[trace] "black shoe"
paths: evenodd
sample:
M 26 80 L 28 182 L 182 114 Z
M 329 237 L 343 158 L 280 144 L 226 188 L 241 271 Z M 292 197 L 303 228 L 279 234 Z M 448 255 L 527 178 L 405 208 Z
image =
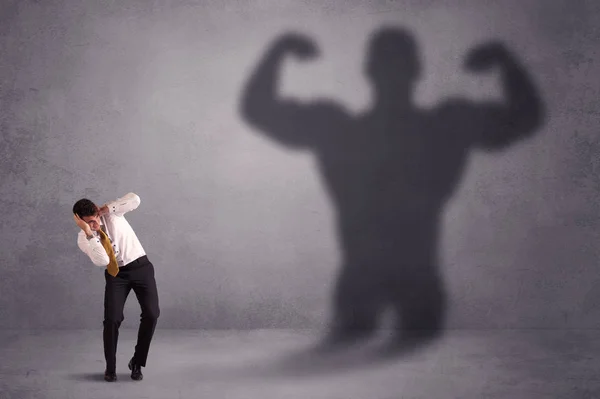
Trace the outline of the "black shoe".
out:
M 131 377 L 133 380 L 140 381 L 143 379 L 143 375 L 141 370 L 141 366 L 137 364 L 134 362 L 134 358 L 132 358 L 129 363 L 128 366 L 131 371 Z
M 104 376 L 104 380 L 108 382 L 113 382 L 117 381 L 117 377 L 116 372 L 106 370 Z

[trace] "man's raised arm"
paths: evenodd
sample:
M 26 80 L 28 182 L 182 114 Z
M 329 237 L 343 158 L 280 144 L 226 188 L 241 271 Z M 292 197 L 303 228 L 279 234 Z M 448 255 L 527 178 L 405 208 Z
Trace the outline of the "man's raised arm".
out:
M 93 231 L 92 230 L 89 225 L 76 214 L 74 214 L 74 220 L 78 227 L 80 227 L 81 231 L 78 235 L 77 242 L 78 246 L 82 252 L 84 252 L 96 266 L 103 267 L 109 265 L 109 257 L 99 238 L 98 234 Z
M 113 214 L 120 216 L 130 211 L 135 210 L 139 206 L 141 201 L 139 196 L 134 193 L 129 193 L 118 199 L 114 201 L 108 202 L 100 208 L 100 215 L 108 213 Z

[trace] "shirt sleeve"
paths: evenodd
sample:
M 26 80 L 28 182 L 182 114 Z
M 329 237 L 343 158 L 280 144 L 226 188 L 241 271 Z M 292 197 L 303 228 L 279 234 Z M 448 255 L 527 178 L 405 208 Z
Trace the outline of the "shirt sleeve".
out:
M 109 263 L 109 257 L 100 240 L 97 234 L 98 233 L 94 233 L 94 237 L 88 240 L 84 232 L 78 233 L 77 243 L 81 251 L 85 253 L 91 260 L 96 266 L 103 267 L 107 266 Z
M 106 203 L 109 213 L 117 216 L 121 216 L 126 213 L 135 209 L 138 207 L 141 201 L 139 196 L 134 193 L 128 193 L 122 197 L 110 202 Z

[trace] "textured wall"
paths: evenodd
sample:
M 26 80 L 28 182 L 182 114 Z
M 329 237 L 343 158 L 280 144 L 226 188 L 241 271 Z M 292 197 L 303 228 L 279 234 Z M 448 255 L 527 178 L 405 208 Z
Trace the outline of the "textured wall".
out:
M 440 216 L 440 268 L 448 294 L 448 326 L 455 328 L 535 328 L 600 327 L 597 259 L 600 235 L 599 215 L 598 61 L 600 7 L 593 1 L 510 0 L 491 5 L 475 0 L 453 1 L 217 1 L 167 0 L 118 2 L 58 1 L 5 1 L 0 16 L 0 201 L 4 211 L 0 221 L 0 321 L 3 328 L 100 328 L 102 312 L 103 274 L 78 249 L 70 207 L 83 196 L 101 203 L 131 191 L 141 196 L 141 206 L 128 217 L 155 265 L 162 310 L 159 327 L 186 328 L 321 327 L 328 321 L 332 292 L 342 256 L 336 228 L 336 211 L 312 151 L 291 151 L 264 136 L 246 122 L 238 110 L 246 82 L 269 45 L 287 31 L 301 32 L 317 42 L 322 56 L 310 63 L 287 62 L 280 87 L 281 93 L 302 100 L 327 97 L 356 115 L 370 106 L 374 96 L 362 72 L 369 35 L 381 26 L 403 26 L 415 35 L 422 59 L 422 73 L 414 101 L 427 110 L 452 95 L 477 101 L 498 98 L 500 87 L 497 74 L 468 74 L 460 68 L 466 53 L 475 45 L 500 38 L 517 55 L 535 81 L 546 108 L 545 121 L 533 137 L 498 153 L 470 152 L 454 193 Z M 125 326 L 136 326 L 138 307 L 133 295 L 127 304 Z

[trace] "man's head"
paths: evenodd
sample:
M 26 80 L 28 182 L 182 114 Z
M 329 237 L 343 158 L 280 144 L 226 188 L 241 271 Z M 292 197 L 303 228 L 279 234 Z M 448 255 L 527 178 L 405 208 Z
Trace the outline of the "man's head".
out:
M 93 202 L 88 199 L 83 198 L 76 202 L 73 207 L 73 213 L 77 215 L 88 224 L 93 231 L 96 231 L 100 229 L 100 218 L 98 214 L 98 208 Z
M 385 27 L 373 34 L 371 38 L 368 53 L 366 68 L 365 73 L 371 80 L 379 91 L 398 90 L 404 91 L 411 90 L 413 85 L 418 78 L 420 73 L 420 61 L 416 42 L 412 34 L 405 30 L 400 28 Z

